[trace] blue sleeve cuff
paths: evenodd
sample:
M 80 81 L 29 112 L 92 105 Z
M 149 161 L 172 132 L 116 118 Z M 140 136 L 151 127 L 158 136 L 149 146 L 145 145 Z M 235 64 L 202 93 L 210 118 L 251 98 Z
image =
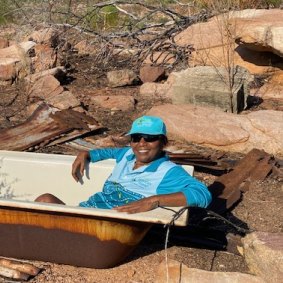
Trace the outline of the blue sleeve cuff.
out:
M 167 194 L 172 193 L 181 192 L 185 195 L 188 206 L 200 207 L 205 208 L 209 205 L 212 199 L 211 195 L 208 189 L 204 184 L 188 174 L 181 166 L 176 166 L 169 170 L 160 184 L 157 191 L 158 194 Z

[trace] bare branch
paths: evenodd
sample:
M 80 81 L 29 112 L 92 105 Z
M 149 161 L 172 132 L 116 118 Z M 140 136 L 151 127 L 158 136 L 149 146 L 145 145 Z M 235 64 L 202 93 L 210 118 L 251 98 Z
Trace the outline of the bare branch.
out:
M 129 16 L 135 20 L 138 20 L 138 18 L 132 14 L 121 8 L 117 5 L 114 5 L 117 9 L 118 10 L 123 13 Z

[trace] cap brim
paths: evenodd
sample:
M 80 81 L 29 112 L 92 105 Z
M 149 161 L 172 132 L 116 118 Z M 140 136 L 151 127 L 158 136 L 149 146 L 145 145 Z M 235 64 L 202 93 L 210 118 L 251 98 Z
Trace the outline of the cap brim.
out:
M 166 136 L 166 134 L 158 132 L 157 134 L 157 132 L 147 131 L 131 131 L 127 133 L 126 136 L 134 134 L 139 134 L 154 135 L 162 135 Z

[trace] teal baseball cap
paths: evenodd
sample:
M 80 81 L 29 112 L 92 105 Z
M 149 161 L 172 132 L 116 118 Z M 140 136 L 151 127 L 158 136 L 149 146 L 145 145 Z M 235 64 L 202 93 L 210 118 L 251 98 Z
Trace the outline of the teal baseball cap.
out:
M 134 121 L 132 125 L 131 130 L 126 135 L 139 134 L 159 135 L 163 135 L 166 136 L 167 131 L 166 130 L 166 126 L 162 119 L 158 117 L 152 116 L 142 116 Z

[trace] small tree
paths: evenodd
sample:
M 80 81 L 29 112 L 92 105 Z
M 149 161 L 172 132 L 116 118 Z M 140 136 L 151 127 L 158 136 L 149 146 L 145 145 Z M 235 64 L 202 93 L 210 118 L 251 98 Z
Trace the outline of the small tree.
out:
M 203 65 L 209 65 L 214 67 L 216 72 L 227 87 L 229 95 L 230 107 L 230 111 L 234 112 L 235 107 L 234 102 L 235 89 L 236 91 L 235 82 L 236 73 L 238 69 L 236 65 L 235 50 L 237 46 L 235 39 L 241 30 L 246 27 L 238 25 L 234 19 L 235 13 L 238 13 L 237 8 L 244 6 L 244 1 L 228 0 L 227 1 L 221 0 L 216 0 L 212 1 L 203 1 L 203 5 L 215 14 L 215 15 L 211 24 L 216 26 L 217 39 L 218 38 L 220 43 L 216 46 L 207 47 L 206 34 L 201 35 L 204 46 L 200 53 L 200 57 L 202 57 Z M 213 54 L 212 47 L 220 49 L 220 56 L 218 57 Z M 217 70 L 220 66 L 224 67 L 225 71 L 224 73 Z

